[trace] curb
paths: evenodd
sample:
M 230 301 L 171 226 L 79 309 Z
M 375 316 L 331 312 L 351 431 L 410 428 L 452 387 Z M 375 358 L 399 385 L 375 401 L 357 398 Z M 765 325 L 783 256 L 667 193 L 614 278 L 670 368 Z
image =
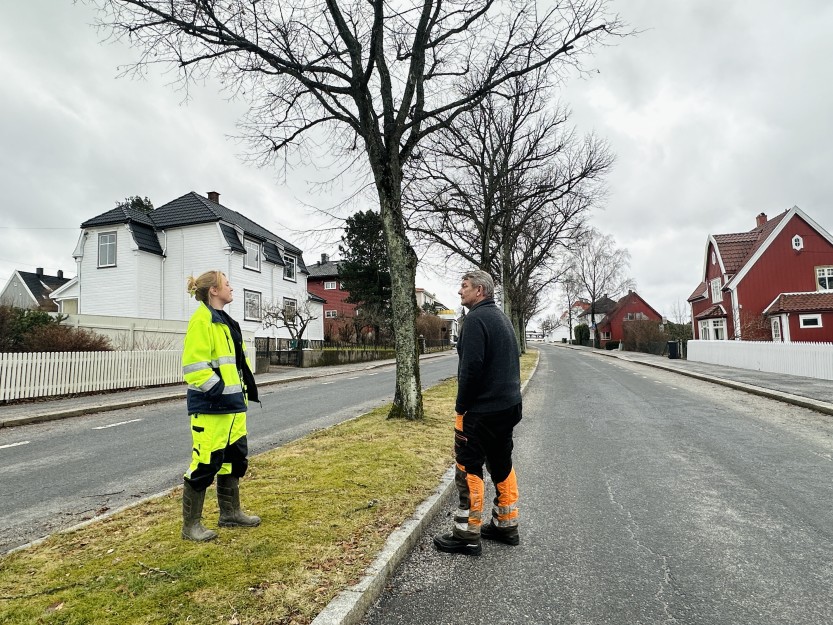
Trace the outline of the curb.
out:
M 310 625 L 358 625 L 371 605 L 382 595 L 386 583 L 414 546 L 418 541 L 423 531 L 441 509 L 454 490 L 455 466 L 452 465 L 443 476 L 436 492 L 418 506 L 412 517 L 391 534 L 379 554 L 358 583 L 338 593 L 312 621 Z M 536 374 L 541 354 L 528 378 L 521 386 L 521 393 L 524 394 L 529 382 Z

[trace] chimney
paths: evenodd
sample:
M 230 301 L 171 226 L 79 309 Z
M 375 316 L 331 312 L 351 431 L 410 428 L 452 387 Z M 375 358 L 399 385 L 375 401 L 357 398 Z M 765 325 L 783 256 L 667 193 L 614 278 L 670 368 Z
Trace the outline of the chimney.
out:
M 760 227 L 764 225 L 767 221 L 767 216 L 765 213 L 761 212 L 756 218 L 756 227 Z
M 37 267 L 36 270 L 36 274 L 38 277 L 42 277 L 44 272 L 43 268 L 41 267 Z
M 324 253 L 322 253 L 321 256 L 321 264 L 325 264 L 325 263 L 329 262 L 329 255 Z
M 58 270 L 57 273 L 57 277 L 60 279 L 64 278 L 63 277 L 63 272 L 62 270 Z
M 213 202 L 219 204 L 219 199 L 220 195 L 218 192 L 214 191 L 208 191 L 207 194 L 208 199 Z

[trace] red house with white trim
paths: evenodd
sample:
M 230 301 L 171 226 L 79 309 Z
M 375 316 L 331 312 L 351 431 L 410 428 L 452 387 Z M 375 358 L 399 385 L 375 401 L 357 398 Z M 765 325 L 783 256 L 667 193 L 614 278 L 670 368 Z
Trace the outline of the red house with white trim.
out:
M 625 337 L 624 328 L 628 321 L 644 321 L 649 320 L 654 321 L 658 324 L 662 322 L 662 316 L 633 290 L 629 290 L 627 294 L 618 300 L 613 306 L 606 310 L 603 317 L 596 325 L 596 329 L 600 334 L 600 346 L 604 348 L 609 341 L 623 342 Z M 604 307 L 605 301 L 610 302 L 606 297 L 597 302 L 597 307 Z
M 312 265 L 308 266 L 309 275 L 307 279 L 307 288 L 309 292 L 314 294 L 325 300 L 323 307 L 324 336 L 333 341 L 339 340 L 339 329 L 347 322 L 356 316 L 356 305 L 345 301 L 351 293 L 343 289 L 339 276 L 339 261 L 331 261 L 327 254 L 321 254 L 321 260 Z
M 757 216 L 755 228 L 747 232 L 711 235 L 707 242 L 701 283 L 688 299 L 691 308 L 694 339 L 706 340 L 766 340 L 824 342 L 833 340 L 833 236 L 796 206 L 771 219 L 762 213 Z

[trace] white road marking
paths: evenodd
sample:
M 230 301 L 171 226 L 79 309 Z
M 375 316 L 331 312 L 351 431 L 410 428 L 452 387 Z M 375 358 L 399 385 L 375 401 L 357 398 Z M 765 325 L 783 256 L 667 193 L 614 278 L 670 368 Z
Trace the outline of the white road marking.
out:
M 333 382 L 331 381 L 329 382 L 323 382 L 320 384 L 325 385 L 333 384 Z
M 359 376 L 355 376 L 357 377 L 352 377 L 346 378 L 349 380 L 354 380 L 359 378 Z
M 5 445 L 0 445 L 0 449 L 4 449 L 14 447 L 30 444 L 30 441 L 23 441 L 19 442 Z
M 374 376 L 379 374 L 377 371 L 376 373 L 372 373 L 366 374 L 369 376 Z
M 140 418 L 121 422 L 114 423 L 103 426 L 94 427 L 93 430 L 101 430 L 119 426 L 136 422 L 144 420 Z

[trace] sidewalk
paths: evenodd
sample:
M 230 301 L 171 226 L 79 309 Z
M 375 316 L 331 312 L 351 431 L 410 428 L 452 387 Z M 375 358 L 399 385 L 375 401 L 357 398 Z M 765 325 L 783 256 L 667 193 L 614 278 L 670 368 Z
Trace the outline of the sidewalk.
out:
M 0 406 L 0 428 L 36 423 L 101 412 L 174 400 L 182 400 L 183 406 L 187 387 L 183 384 L 138 388 L 116 391 L 105 391 L 97 394 L 41 400 L 29 400 L 14 404 Z M 382 360 L 342 365 L 301 369 L 294 367 L 273 367 L 273 371 L 255 376 L 258 387 L 337 375 L 339 374 L 394 365 L 395 359 Z M 423 355 L 421 360 L 450 355 L 456 356 L 456 352 L 450 351 Z
M 595 355 L 617 358 L 669 371 L 754 394 L 833 415 L 833 381 L 821 379 L 742 369 L 653 355 L 644 353 L 612 350 L 603 350 L 573 345 L 553 344 L 560 347 L 591 352 Z

